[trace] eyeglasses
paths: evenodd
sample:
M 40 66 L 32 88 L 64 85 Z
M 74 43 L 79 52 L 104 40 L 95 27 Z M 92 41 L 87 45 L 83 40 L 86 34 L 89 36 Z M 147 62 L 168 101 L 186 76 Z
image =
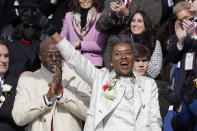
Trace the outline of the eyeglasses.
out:
M 196 0 L 186 0 L 187 2 L 191 1 L 192 3 Z
M 46 57 L 48 57 L 52 58 L 53 56 L 57 57 L 61 57 L 61 53 L 59 52 L 46 52 L 48 53 L 44 53 L 42 54 Z

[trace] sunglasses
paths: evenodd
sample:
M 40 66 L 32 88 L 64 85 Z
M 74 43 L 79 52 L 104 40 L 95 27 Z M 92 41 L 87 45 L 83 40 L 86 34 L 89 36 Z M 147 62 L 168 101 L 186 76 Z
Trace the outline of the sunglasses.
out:
M 61 57 L 61 53 L 59 52 L 46 52 L 48 53 L 44 53 L 42 54 L 46 57 L 52 58 L 53 56 L 57 57 Z
M 187 2 L 191 1 L 192 3 L 196 0 L 186 0 Z

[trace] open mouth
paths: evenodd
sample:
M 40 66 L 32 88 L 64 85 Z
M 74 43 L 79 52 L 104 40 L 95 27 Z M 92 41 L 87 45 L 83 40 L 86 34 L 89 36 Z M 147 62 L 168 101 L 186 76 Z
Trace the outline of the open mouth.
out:
M 126 61 L 124 61 L 120 63 L 122 69 L 126 70 L 129 69 L 129 63 Z

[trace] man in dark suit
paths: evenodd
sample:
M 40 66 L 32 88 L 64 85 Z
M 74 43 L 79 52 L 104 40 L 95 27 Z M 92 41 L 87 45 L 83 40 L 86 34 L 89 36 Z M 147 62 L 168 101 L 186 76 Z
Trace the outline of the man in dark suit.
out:
M 9 54 L 7 45 L 2 41 L 0 41 L 0 86 L 1 84 L 0 91 L 0 99 L 1 97 L 0 106 L 0 130 L 3 131 L 24 131 L 24 127 L 20 127 L 15 124 L 12 117 L 11 113 L 13 106 L 14 101 L 16 93 L 16 91 L 17 79 L 13 76 L 11 75 L 10 74 L 8 78 L 9 70 L 8 71 L 9 66 Z M 5 84 L 9 85 L 12 87 L 10 91 L 7 92 L 7 97 L 6 95 L 3 88 L 5 88 Z
M 174 42 L 169 49 L 169 53 L 168 54 L 171 61 L 175 63 L 179 61 L 182 63 L 180 63 L 180 67 L 178 70 L 178 75 L 175 82 L 175 90 L 183 102 L 181 103 L 181 107 L 176 110 L 178 113 L 173 117 L 172 122 L 172 126 L 174 129 L 174 131 L 183 131 L 183 129 L 188 128 L 184 130 L 189 130 L 196 131 L 197 129 L 197 111 L 196 113 L 197 105 L 197 82 L 196 84 L 197 76 L 197 60 L 196 56 L 197 52 L 197 32 L 196 27 L 197 23 L 196 20 L 197 4 L 197 0 L 188 0 L 188 4 L 185 0 L 185 2 L 181 2 L 174 7 L 173 10 L 176 15 L 178 20 L 176 21 L 175 26 L 176 37 Z
M 169 46 L 168 55 L 169 60 L 175 64 L 179 62 L 180 60 L 180 66 L 178 70 L 178 74 L 176 79 L 175 82 L 175 87 L 174 87 L 176 92 L 180 99 L 182 97 L 181 93 L 185 83 L 184 83 L 187 78 L 190 77 L 195 77 L 196 70 L 195 66 L 196 64 L 194 58 L 194 54 L 196 54 L 197 48 L 197 40 L 195 40 L 193 36 L 194 33 L 192 29 L 194 29 L 194 23 L 189 19 L 193 19 L 194 15 L 189 9 L 190 8 L 187 2 L 185 1 L 183 1 L 174 6 L 173 11 L 177 18 L 177 20 L 175 24 L 175 31 L 176 35 L 172 44 Z

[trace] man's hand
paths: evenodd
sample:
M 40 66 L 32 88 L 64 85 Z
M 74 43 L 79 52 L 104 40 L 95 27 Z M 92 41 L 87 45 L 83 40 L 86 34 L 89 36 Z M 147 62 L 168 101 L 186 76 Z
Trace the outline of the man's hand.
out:
M 51 99 L 53 97 L 62 90 L 62 84 L 61 86 L 62 80 L 62 67 L 60 66 L 59 68 L 56 64 L 53 69 L 54 72 L 53 77 L 53 81 L 50 83 L 49 84 L 50 87 L 48 93 L 46 95 L 47 99 Z
M 180 25 L 181 25 L 181 21 L 179 20 L 178 19 L 175 23 L 175 32 L 178 39 L 178 43 L 176 44 L 180 44 L 178 45 L 183 46 L 185 38 L 186 38 L 186 30 L 182 29 Z
M 195 25 L 193 21 L 189 20 L 183 20 L 182 25 L 183 23 L 183 29 L 186 30 L 187 35 L 191 36 L 190 37 L 195 34 Z

